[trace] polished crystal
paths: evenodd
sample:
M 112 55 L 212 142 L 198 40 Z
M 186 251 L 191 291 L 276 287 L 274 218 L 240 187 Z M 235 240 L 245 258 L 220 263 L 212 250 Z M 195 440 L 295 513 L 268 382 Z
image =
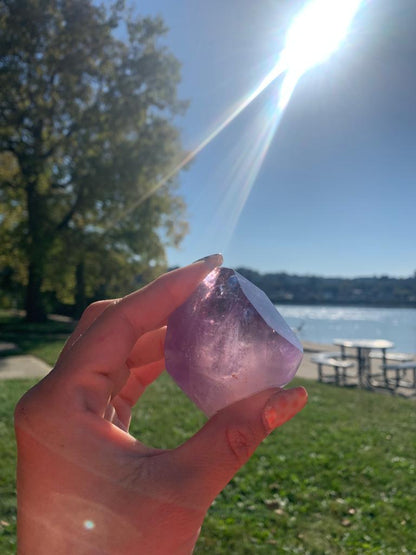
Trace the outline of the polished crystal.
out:
M 301 361 L 303 350 L 298 339 L 263 291 L 234 270 L 226 268 L 218 268 L 207 276 L 185 303 L 175 310 L 169 318 L 165 347 L 165 357 L 167 370 L 179 386 L 204 413 L 209 416 L 232 403 L 268 388 L 286 385 L 294 376 Z

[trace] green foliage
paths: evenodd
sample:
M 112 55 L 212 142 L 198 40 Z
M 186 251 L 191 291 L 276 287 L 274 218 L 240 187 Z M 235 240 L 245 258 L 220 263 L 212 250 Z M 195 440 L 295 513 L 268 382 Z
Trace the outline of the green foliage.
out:
M 15 280 L 27 287 L 28 310 L 42 310 L 39 295 L 42 289 L 63 302 L 95 296 L 104 289 L 108 295 L 117 295 L 135 286 L 135 278 L 140 274 L 145 281 L 166 265 L 164 248 L 168 244 L 178 244 L 186 231 L 183 200 L 175 193 L 176 181 L 172 178 L 159 188 L 155 187 L 183 155 L 178 134 L 172 119 L 184 110 L 185 104 L 177 99 L 176 90 L 179 80 L 179 64 L 160 40 L 167 31 L 159 18 L 137 18 L 126 12 L 122 2 L 116 1 L 107 9 L 88 0 L 1 0 L 0 5 L 0 85 L 0 237 L 5 247 L 0 269 L 11 271 Z

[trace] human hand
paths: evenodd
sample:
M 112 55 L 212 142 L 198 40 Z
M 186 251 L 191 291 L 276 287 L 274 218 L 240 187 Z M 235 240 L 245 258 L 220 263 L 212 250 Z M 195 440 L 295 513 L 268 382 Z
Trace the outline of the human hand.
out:
M 120 300 L 94 303 L 85 312 L 51 373 L 23 396 L 16 407 L 15 422 L 18 451 L 17 485 L 18 495 L 18 553 L 36 555 L 51 554 L 123 554 L 170 555 L 191 553 L 206 513 L 213 500 L 269 433 L 295 415 L 306 403 L 307 395 L 303 387 L 289 390 L 270 389 L 228 407 L 214 415 L 197 434 L 176 449 L 164 450 L 147 447 L 128 433 L 132 407 L 146 388 L 164 369 L 163 346 L 168 315 L 188 297 L 206 275 L 223 260 L 214 256 L 184 268 L 165 274 L 148 286 Z

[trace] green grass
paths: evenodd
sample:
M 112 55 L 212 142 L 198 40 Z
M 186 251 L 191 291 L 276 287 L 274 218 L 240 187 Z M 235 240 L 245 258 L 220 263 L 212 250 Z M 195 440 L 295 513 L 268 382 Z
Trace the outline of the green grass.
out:
M 308 405 L 300 415 L 269 437 L 214 503 L 205 522 L 195 554 L 301 553 L 306 554 L 378 553 L 383 554 L 413 553 L 416 545 L 414 515 L 416 445 L 415 402 L 356 390 L 348 390 L 307 382 L 310 398 Z M 166 375 L 148 390 L 135 412 L 132 432 L 146 443 L 161 447 L 173 447 L 182 442 L 200 427 L 204 419 Z M 0 381 L 0 522 L 0 552 L 6 554 L 15 552 L 15 486 L 14 481 L 15 451 L 12 421 L 13 408 L 16 401 L 32 383 L 27 381 Z
M 343 389 L 295 379 L 309 390 L 309 404 L 295 419 L 270 436 L 214 503 L 205 522 L 195 554 L 305 553 L 316 554 L 359 553 L 415 553 L 416 529 L 414 525 L 414 510 L 416 467 L 416 415 L 415 402 L 357 390 Z M 161 447 L 173 447 L 191 435 L 204 422 L 202 417 L 167 378 L 147 392 L 136 412 L 133 430 L 144 442 Z
M 296 384 L 302 383 L 309 390 L 309 402 L 301 414 L 269 437 L 213 504 L 205 521 L 195 553 L 217 555 L 265 553 L 316 554 L 372 553 L 393 554 L 416 552 L 416 528 L 414 524 L 414 509 L 416 473 L 416 407 L 414 401 L 352 389 L 343 389 L 311 382 L 295 380 Z M 159 447 L 173 447 L 183 442 L 203 424 L 204 418 L 178 389 L 167 375 L 163 375 L 145 394 L 134 413 L 132 433 L 146 443 Z M 33 382 L 27 381 L 0 381 L 0 553 L 7 554 L 15 552 L 15 451 L 12 418 L 15 402 Z M 51 352 L 58 346 L 53 343 Z
M 16 535 L 16 511 L 15 478 L 16 453 L 14 437 L 13 422 L 13 413 L 15 404 L 20 397 L 34 382 L 26 380 L 19 381 L 0 381 L 0 553 L 4 554 L 15 553 Z

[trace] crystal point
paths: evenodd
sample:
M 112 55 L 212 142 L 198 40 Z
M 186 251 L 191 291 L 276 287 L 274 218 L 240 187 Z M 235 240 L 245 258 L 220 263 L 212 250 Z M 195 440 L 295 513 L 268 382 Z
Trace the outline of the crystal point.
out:
M 165 358 L 167 371 L 193 402 L 208 416 L 235 402 L 268 388 L 284 386 L 294 377 L 302 358 L 302 345 L 263 291 L 234 270 L 226 268 L 218 268 L 209 274 L 188 299 L 169 316 L 165 346 Z

